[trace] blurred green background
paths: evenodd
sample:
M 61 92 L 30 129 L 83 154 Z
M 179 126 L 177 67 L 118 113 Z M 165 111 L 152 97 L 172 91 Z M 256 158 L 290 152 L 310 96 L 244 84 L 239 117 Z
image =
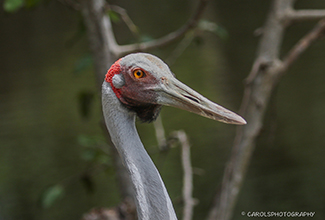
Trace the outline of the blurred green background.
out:
M 116 205 L 120 200 L 110 156 L 105 153 L 108 149 L 101 128 L 101 104 L 95 81 L 86 35 L 80 14 L 53 0 L 44 2 L 34 7 L 21 9 L 12 14 L 0 10 L 0 220 L 80 219 L 84 213 L 93 207 L 107 207 Z M 325 219 L 325 159 L 325 40 L 313 44 L 292 67 L 279 85 L 273 97 L 267 113 L 264 128 L 259 138 L 234 214 L 234 219 L 248 218 L 240 215 L 241 211 L 315 211 L 315 219 Z M 219 25 L 224 34 L 207 32 L 200 33 L 183 53 L 170 67 L 180 80 L 212 100 L 234 111 L 238 111 L 243 91 L 243 81 L 248 74 L 254 61 L 259 38 L 253 32 L 264 23 L 271 1 L 249 0 L 212 0 L 208 6 L 203 18 Z M 194 179 L 194 196 L 200 202 L 195 208 L 194 219 L 204 219 L 220 183 L 227 160 L 230 154 L 236 127 L 220 123 L 180 110 L 165 107 L 161 114 L 167 134 L 175 130 L 184 129 L 188 135 L 192 146 L 192 162 L 196 172 Z M 196 7 L 197 1 L 190 0 L 146 1 L 113 0 L 108 2 L 124 7 L 140 30 L 141 38 L 150 39 L 161 36 L 180 27 L 188 18 Z M 169 152 L 159 153 L 152 124 L 137 124 L 141 138 L 160 171 L 178 214 L 182 211 L 181 199 L 182 173 L 179 148 L 172 148 Z M 307 31 L 312 28 L 315 22 L 303 22 L 291 26 L 286 33 L 282 49 L 284 55 Z M 134 38 L 122 21 L 114 24 L 117 40 L 122 44 L 134 42 Z M 297 1 L 296 8 L 325 9 L 324 0 Z M 150 51 L 165 60 L 177 46 L 176 43 L 162 49 Z

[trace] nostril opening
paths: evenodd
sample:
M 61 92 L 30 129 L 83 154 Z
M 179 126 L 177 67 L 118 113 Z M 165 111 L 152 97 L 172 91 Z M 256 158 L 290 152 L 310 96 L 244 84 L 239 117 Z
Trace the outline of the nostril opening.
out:
M 197 103 L 200 103 L 198 99 L 197 101 L 197 99 L 190 96 L 185 95 L 183 96 Z

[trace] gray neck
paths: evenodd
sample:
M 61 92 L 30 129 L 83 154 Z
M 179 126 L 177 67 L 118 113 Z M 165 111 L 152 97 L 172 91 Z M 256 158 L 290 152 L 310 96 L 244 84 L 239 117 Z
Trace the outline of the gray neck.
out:
M 135 114 L 126 109 L 119 101 L 108 83 L 104 81 L 102 89 L 102 101 L 103 111 L 107 128 L 108 128 L 111 138 L 121 157 L 125 166 L 129 172 L 134 189 L 134 193 L 138 216 L 138 220 L 176 220 L 177 218 L 170 199 L 164 184 L 154 164 L 144 148 L 135 127 Z

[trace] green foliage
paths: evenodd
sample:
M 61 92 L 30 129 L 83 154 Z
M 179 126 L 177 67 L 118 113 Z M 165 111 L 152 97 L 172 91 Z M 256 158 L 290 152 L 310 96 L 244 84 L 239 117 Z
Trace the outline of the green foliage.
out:
M 93 174 L 104 171 L 110 171 L 110 163 L 110 158 L 106 150 L 107 144 L 105 143 L 105 139 L 101 136 L 95 136 L 79 135 L 77 140 L 79 144 L 85 148 L 81 156 L 86 162 L 89 162 L 89 167 L 79 174 L 70 176 L 63 181 L 47 188 L 45 192 L 41 195 L 41 204 L 43 208 L 48 208 L 52 206 L 56 202 L 65 195 L 65 189 L 77 180 L 81 181 L 87 192 L 92 193 L 95 191 L 95 184 L 93 180 Z
M 155 39 L 151 36 L 147 35 L 141 35 L 140 38 L 140 42 L 148 42 L 153 40 Z
M 91 109 L 95 96 L 94 92 L 90 91 L 81 91 L 78 95 L 79 104 L 79 108 L 81 115 L 84 119 L 86 119 L 90 118 L 91 114 Z
M 25 1 L 23 0 L 5 0 L 3 4 L 3 7 L 6 12 L 8 12 L 12 13 L 17 11 L 25 5 Z
M 105 141 L 103 137 L 101 136 L 93 136 L 83 135 L 79 135 L 77 141 L 78 139 L 78 143 L 82 146 L 86 147 L 90 147 L 99 146 L 97 145 L 105 144 Z
M 199 28 L 204 31 L 208 31 L 217 34 L 221 39 L 225 39 L 228 38 L 228 34 L 227 30 L 222 27 L 219 25 L 213 22 L 206 20 L 200 20 L 199 24 L 198 25 Z
M 84 175 L 80 178 L 82 179 L 80 179 L 83 185 L 87 191 L 89 193 L 93 193 L 95 190 L 95 184 L 91 175 L 87 174 Z
M 64 195 L 64 187 L 61 185 L 57 184 L 57 185 L 52 186 L 47 189 L 44 193 L 42 197 L 42 206 L 43 208 L 47 208 L 51 207 L 54 203 L 56 201 Z
M 31 8 L 36 6 L 40 4 L 39 3 L 42 1 L 40 0 L 25 0 L 25 5 L 27 8 Z
M 86 54 L 78 59 L 74 65 L 73 72 L 73 73 L 78 74 L 80 74 L 87 70 L 93 66 L 93 59 L 91 55 L 90 54 Z M 82 32 L 83 34 L 83 30 L 81 30 Z
M 3 7 L 6 12 L 12 13 L 16 12 L 23 7 L 30 8 L 31 8 L 38 5 L 41 1 L 42 0 L 5 0 L 3 4 Z
M 119 14 L 116 12 L 112 10 L 108 10 L 107 14 L 110 18 L 112 22 L 116 23 L 120 22 L 121 19 L 120 18 Z
M 95 136 L 79 135 L 78 138 L 78 143 L 85 148 L 81 155 L 81 158 L 86 161 L 95 163 L 100 164 L 102 164 L 110 166 L 110 162 L 111 162 L 109 155 L 108 151 L 107 153 L 108 148 L 103 137 Z

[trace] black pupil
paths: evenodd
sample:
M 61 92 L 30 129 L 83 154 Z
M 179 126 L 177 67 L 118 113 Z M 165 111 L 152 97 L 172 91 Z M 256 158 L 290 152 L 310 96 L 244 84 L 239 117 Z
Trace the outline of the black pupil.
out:
M 140 76 L 141 76 L 141 71 L 137 71 L 137 75 Z

